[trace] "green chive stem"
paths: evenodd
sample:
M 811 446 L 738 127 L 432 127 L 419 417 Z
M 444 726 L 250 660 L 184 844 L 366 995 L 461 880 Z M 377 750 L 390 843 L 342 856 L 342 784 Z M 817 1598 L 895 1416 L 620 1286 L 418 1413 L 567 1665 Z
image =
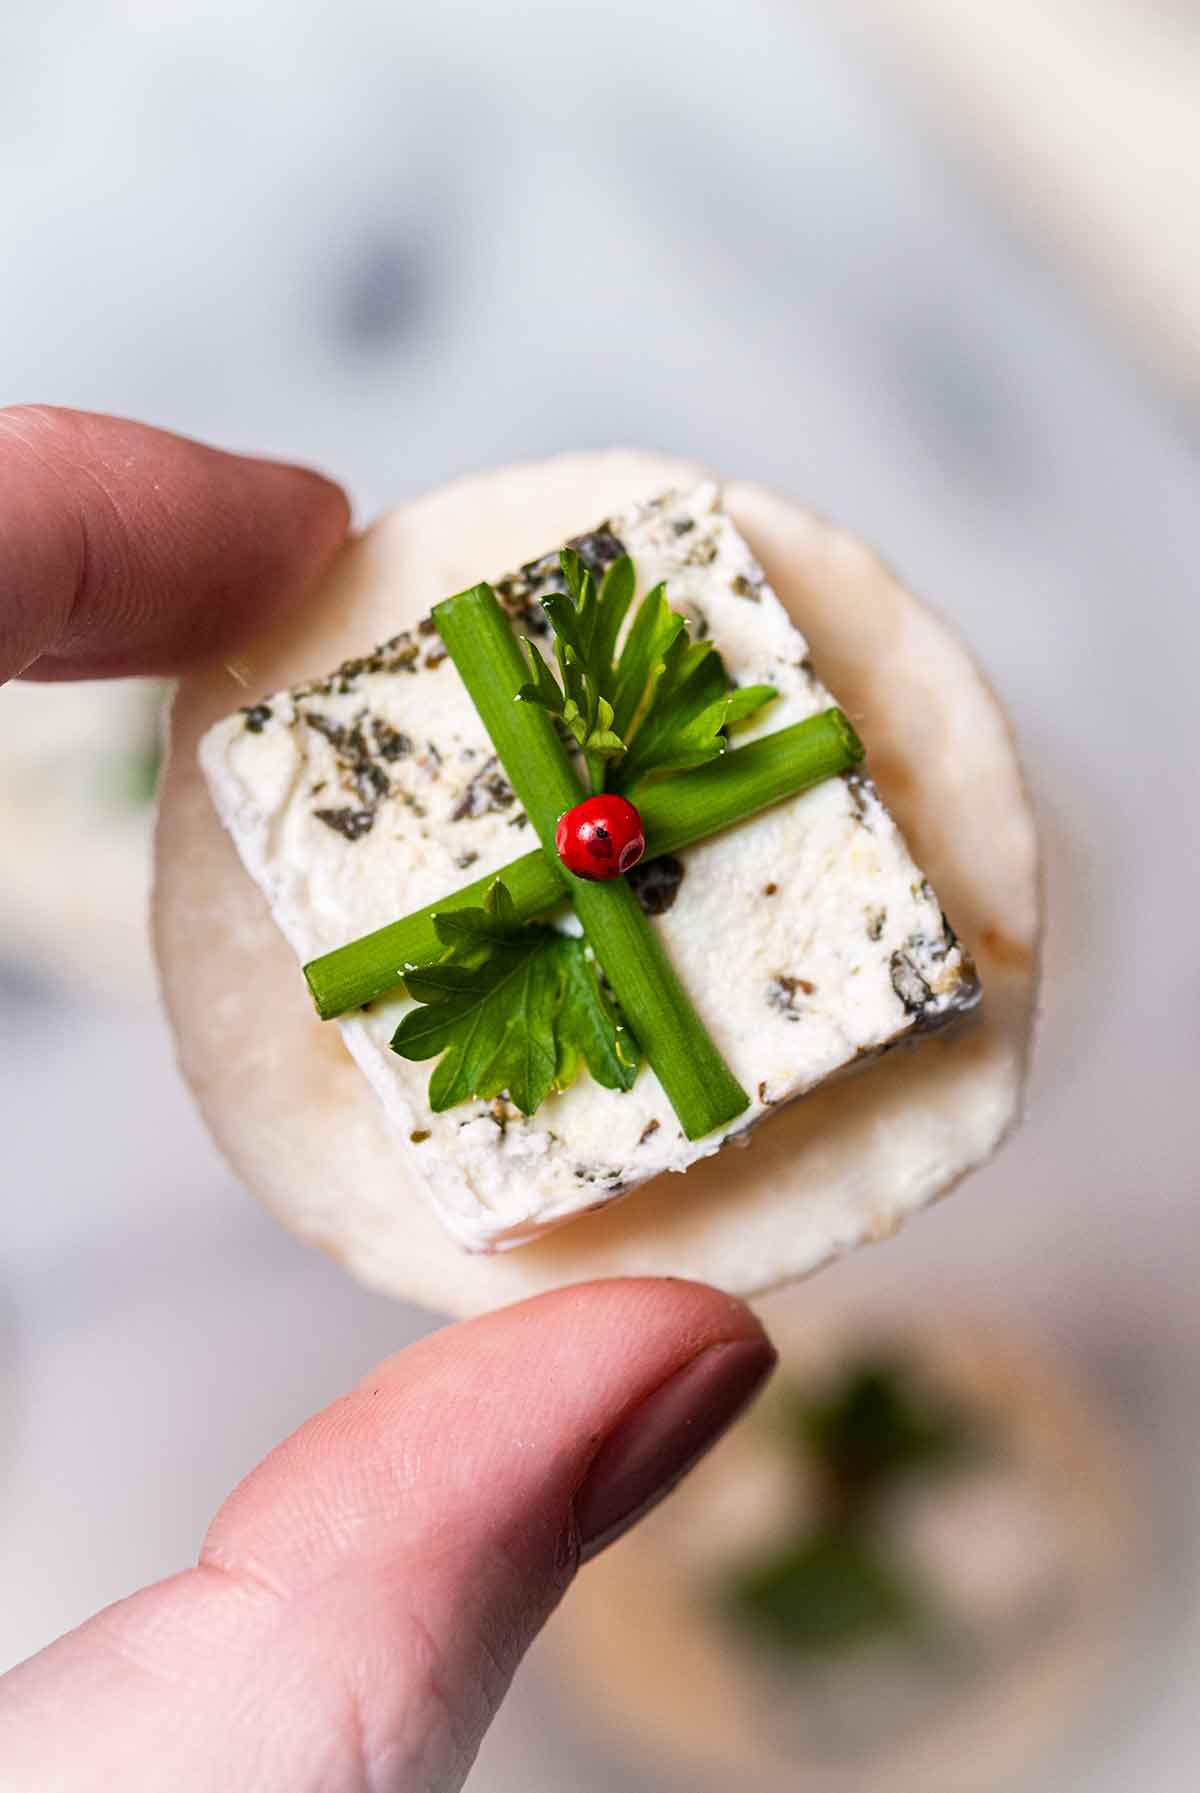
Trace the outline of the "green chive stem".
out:
M 681 984 L 659 937 L 651 927 L 632 887 L 624 877 L 604 884 L 573 880 L 572 900 L 588 940 L 644 1056 L 656 1074 L 689 1141 L 701 1139 L 733 1121 L 751 1105 L 749 1097 L 726 1064 Z
M 730 750 L 717 761 L 649 787 L 641 794 L 639 806 L 646 832 L 646 861 L 679 851 L 848 770 L 863 760 L 862 744 L 841 710 L 833 709 Z M 383 995 L 400 985 L 404 966 L 432 964 L 445 951 L 432 926 L 433 914 L 480 905 L 491 882 L 501 877 L 523 922 L 547 913 L 565 899 L 569 878 L 557 857 L 536 849 L 417 911 L 311 961 L 303 968 L 319 1015 L 327 1021 Z
M 729 1070 L 695 1010 L 627 881 L 593 883 L 575 878 L 564 870 L 567 889 L 588 940 L 644 1055 L 658 1077 L 689 1139 L 701 1138 L 726 1125 L 749 1106 L 749 1098 Z M 490 587 L 481 584 L 434 607 L 433 617 L 516 795 L 537 832 L 544 854 L 554 856 L 557 821 L 586 794 L 548 715 L 538 706 L 516 701 L 528 674 L 512 629 Z

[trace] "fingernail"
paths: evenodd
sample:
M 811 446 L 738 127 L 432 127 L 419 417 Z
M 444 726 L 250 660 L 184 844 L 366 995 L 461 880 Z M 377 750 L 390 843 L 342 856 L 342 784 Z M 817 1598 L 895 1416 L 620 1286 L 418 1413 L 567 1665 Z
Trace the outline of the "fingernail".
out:
M 776 1355 L 767 1339 L 750 1339 L 711 1345 L 649 1396 L 602 1444 L 575 1499 L 581 1561 L 587 1561 L 628 1529 L 666 1495 L 720 1437 L 754 1397 L 775 1365 Z

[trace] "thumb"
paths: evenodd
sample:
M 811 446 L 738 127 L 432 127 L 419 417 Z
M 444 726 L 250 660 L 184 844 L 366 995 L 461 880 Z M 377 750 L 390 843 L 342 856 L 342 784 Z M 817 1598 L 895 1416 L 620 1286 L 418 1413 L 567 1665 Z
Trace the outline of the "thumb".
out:
M 0 1756 L 17 1787 L 59 1793 L 99 1784 L 187 1793 L 236 1787 L 265 1793 L 446 1793 L 460 1786 L 521 1655 L 568 1585 L 575 1568 L 661 1499 L 752 1398 L 775 1361 L 759 1323 L 743 1305 L 699 1285 L 638 1279 L 569 1288 L 439 1332 L 392 1359 L 287 1440 L 240 1486 L 215 1519 L 196 1568 L 112 1607 L 0 1681 Z
M 230 454 L 134 422 L 52 407 L 0 408 L 0 683 L 23 672 L 40 679 L 179 672 L 205 658 L 228 652 L 305 593 L 331 561 L 347 532 L 347 499 L 330 481 L 301 468 Z

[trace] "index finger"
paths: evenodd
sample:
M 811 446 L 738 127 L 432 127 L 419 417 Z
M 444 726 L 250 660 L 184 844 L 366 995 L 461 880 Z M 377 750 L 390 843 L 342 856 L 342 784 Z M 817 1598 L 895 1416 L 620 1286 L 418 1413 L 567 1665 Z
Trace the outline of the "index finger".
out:
M 332 559 L 348 528 L 349 503 L 338 486 L 308 469 L 225 453 L 182 437 L 123 420 L 48 406 L 0 409 L 0 682 L 22 673 L 40 679 L 174 673 L 231 649 L 303 593 Z

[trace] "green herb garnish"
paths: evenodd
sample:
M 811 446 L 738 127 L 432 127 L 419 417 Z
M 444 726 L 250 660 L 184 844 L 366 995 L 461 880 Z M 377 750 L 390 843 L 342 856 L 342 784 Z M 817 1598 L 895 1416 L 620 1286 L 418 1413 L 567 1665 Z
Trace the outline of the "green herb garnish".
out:
M 523 641 L 532 678 L 521 686 L 518 697 L 559 717 L 585 755 L 594 792 L 607 788 L 629 795 L 652 778 L 701 766 L 723 754 L 728 746 L 727 730 L 755 714 L 778 693 L 769 685 L 734 688 L 713 644 L 689 640 L 685 618 L 670 609 L 661 583 L 642 599 L 618 656 L 615 643 L 634 597 L 634 568 L 626 554 L 612 562 L 599 588 L 578 555 L 568 548 L 559 556 L 567 591 L 549 595 L 542 603 L 554 631 L 558 681 L 531 640 Z
M 817 1478 L 817 1511 L 786 1530 L 778 1546 L 729 1572 L 717 1595 L 721 1609 L 756 1643 L 788 1657 L 833 1655 L 888 1637 L 932 1636 L 937 1620 L 924 1594 L 878 1538 L 876 1521 L 883 1506 L 911 1478 L 941 1474 L 959 1465 L 976 1441 L 972 1424 L 957 1408 L 928 1396 L 902 1366 L 880 1360 L 853 1365 L 835 1387 L 819 1397 L 794 1386 L 779 1391 L 774 1406 L 777 1439 Z
M 304 967 L 321 1016 L 331 1018 L 404 982 L 421 1008 L 403 1021 L 391 1044 L 405 1058 L 440 1060 L 430 1082 L 430 1105 L 436 1110 L 505 1089 L 527 1115 L 586 1062 L 609 1088 L 629 1088 L 641 1053 L 653 1066 L 689 1140 L 707 1136 L 745 1111 L 750 1101 L 718 1052 L 626 880 L 594 885 L 571 875 L 557 858 L 556 822 L 584 793 L 557 729 L 582 752 L 594 790 L 637 791 L 651 856 L 673 850 L 858 762 L 863 748 L 841 712 L 834 710 L 743 751 L 748 757 L 726 777 L 728 733 L 777 695 L 772 686 L 734 687 L 713 644 L 689 641 L 685 619 L 671 610 L 659 585 L 639 604 L 619 655 L 616 645 L 636 595 L 633 561 L 621 554 L 598 583 L 577 553 L 568 549 L 559 557 L 566 588 L 542 602 L 554 631 L 557 678 L 530 640 L 521 649 L 489 585 L 481 584 L 435 607 L 434 619 L 511 784 L 540 839 L 541 849 L 506 868 L 499 889 L 487 878 Z M 524 926 L 565 898 L 573 902 L 590 950 L 567 944 L 550 928 Z M 626 1021 L 618 1022 L 595 975 L 592 953 Z M 654 794 L 665 779 L 673 800 L 658 812 Z
M 643 865 L 666 853 L 674 853 L 857 765 L 863 758 L 862 744 L 841 710 L 832 709 L 730 751 L 700 769 L 651 785 L 638 799 L 648 842 Z M 493 874 L 480 878 L 420 910 L 309 962 L 303 970 L 321 1019 L 332 1019 L 396 989 L 406 966 L 432 964 L 444 951 L 432 918 L 462 907 L 478 907 L 495 876 L 502 880 L 522 921 L 546 915 L 566 899 L 569 878 L 557 857 L 536 848 Z
M 894 1571 L 881 1551 L 859 1533 L 821 1529 L 732 1576 L 725 1591 L 725 1606 L 731 1617 L 759 1644 L 788 1657 L 816 1657 L 843 1653 L 886 1636 L 910 1635 L 922 1626 L 923 1605 L 903 1578 Z
M 162 749 L 158 740 L 154 739 L 135 751 L 130 753 L 125 764 L 128 801 L 139 808 L 150 805 L 155 799 L 162 762 Z
M 434 927 L 447 952 L 437 964 L 405 974 L 409 992 L 421 1006 L 406 1015 L 391 1043 L 400 1055 L 417 1061 L 441 1055 L 429 1083 L 429 1106 L 437 1113 L 470 1098 L 489 1099 L 504 1092 L 521 1112 L 530 1116 L 551 1091 L 568 1088 L 583 1063 L 604 1088 L 631 1089 L 641 1061 L 637 1046 L 605 992 L 583 940 L 548 927 L 522 924 L 501 881 L 490 884 L 482 906 L 435 915 Z
M 625 744 L 613 728 L 612 659 L 618 634 L 635 592 L 632 560 L 623 554 L 609 566 L 598 591 L 592 575 L 575 551 L 567 548 L 559 557 L 568 592 L 551 594 L 543 600 L 543 609 L 553 625 L 559 683 L 530 639 L 523 640 L 533 682 L 521 686 L 518 696 L 559 716 L 586 758 L 594 792 L 604 788 L 605 762 L 623 755 Z
M 749 1098 L 721 1057 L 625 879 L 591 885 L 564 870 L 566 887 L 589 944 L 644 1055 L 658 1077 L 688 1138 L 701 1138 L 728 1124 L 749 1106 Z M 434 619 L 513 788 L 534 827 L 547 857 L 555 855 L 555 829 L 560 816 L 582 798 L 581 784 L 547 713 L 536 705 L 516 701 L 525 681 L 526 667 L 514 635 L 489 585 L 479 585 L 434 607 Z
M 822 1400 L 792 1400 L 788 1417 L 798 1439 L 807 1443 L 823 1474 L 827 1504 L 843 1519 L 863 1513 L 910 1476 L 951 1466 L 963 1455 L 968 1443 L 967 1423 L 959 1413 L 921 1397 L 907 1377 L 893 1365 L 865 1362 L 852 1372 L 841 1387 Z

